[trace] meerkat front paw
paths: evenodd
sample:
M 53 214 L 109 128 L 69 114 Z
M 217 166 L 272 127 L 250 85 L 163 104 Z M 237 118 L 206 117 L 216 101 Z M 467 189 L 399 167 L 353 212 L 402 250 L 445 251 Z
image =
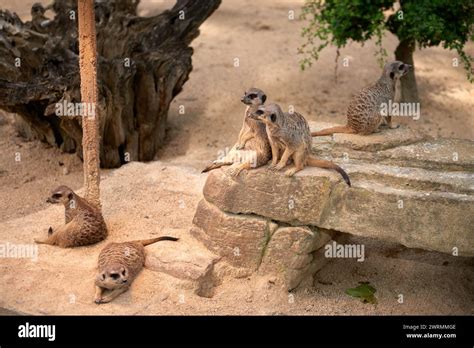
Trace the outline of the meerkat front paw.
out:
M 244 149 L 245 145 L 246 144 L 237 144 L 235 148 L 237 149 L 235 150 L 240 150 Z
M 97 298 L 93 301 L 97 304 L 99 304 L 104 303 L 102 298 Z
M 297 171 L 297 169 L 295 168 L 290 168 L 292 169 L 288 169 L 285 173 L 286 176 L 290 177 L 294 175 Z

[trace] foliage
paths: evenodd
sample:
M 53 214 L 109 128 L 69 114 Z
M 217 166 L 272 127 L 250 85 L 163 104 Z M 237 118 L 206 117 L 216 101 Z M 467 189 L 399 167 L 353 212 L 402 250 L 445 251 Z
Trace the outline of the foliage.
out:
M 374 295 L 376 291 L 376 289 L 368 283 L 366 282 L 361 282 L 360 285 L 355 288 L 351 288 L 346 290 L 346 294 L 350 295 L 350 296 L 359 298 L 364 303 L 370 303 L 374 304 L 378 303 Z
M 388 30 L 394 34 L 402 41 L 416 42 L 419 48 L 442 45 L 446 49 L 455 50 L 461 59 L 467 72 L 468 79 L 473 83 L 473 75 L 471 63 L 472 58 L 464 52 L 464 47 L 468 40 L 474 40 L 474 2 L 470 0 L 402 0 L 395 2 L 391 0 L 307 0 L 302 10 L 302 19 L 308 20 L 308 25 L 302 29 L 302 35 L 307 41 L 299 48 L 299 53 L 306 55 L 301 62 L 301 69 L 311 66 L 312 62 L 318 59 L 321 51 L 330 44 L 339 48 L 343 47 L 351 40 L 362 44 L 372 38 L 376 38 L 376 55 L 381 64 L 387 54 L 382 46 L 383 31 Z

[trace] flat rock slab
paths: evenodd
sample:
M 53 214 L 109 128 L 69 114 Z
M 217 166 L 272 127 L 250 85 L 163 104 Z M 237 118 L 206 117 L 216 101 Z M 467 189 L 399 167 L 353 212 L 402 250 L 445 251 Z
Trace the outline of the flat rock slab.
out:
M 313 152 L 319 156 L 326 158 L 331 158 L 346 163 L 356 160 L 361 160 L 366 162 L 391 165 L 399 167 L 413 167 L 444 171 L 461 171 L 474 172 L 474 142 L 461 139 L 433 139 L 419 132 L 402 125 L 396 129 L 384 129 L 379 133 L 368 135 L 342 134 L 336 134 L 329 136 L 313 137 Z M 311 130 L 318 130 L 336 125 L 331 123 L 310 122 Z
M 402 128 L 394 130 L 386 130 L 392 147 L 388 149 L 375 151 L 370 146 L 361 151 L 348 148 L 346 144 L 354 144 L 362 136 L 346 135 L 353 142 L 345 141 L 340 144 L 339 155 L 345 153 L 345 159 L 335 156 L 335 161 L 349 173 L 353 187 L 347 187 L 337 172 L 316 168 L 306 168 L 290 179 L 282 173 L 268 172 L 265 167 L 243 173 L 236 178 L 231 177 L 224 168 L 210 173 L 203 190 L 205 199 L 224 212 L 253 215 L 296 226 L 309 225 L 398 243 L 411 247 L 469 256 L 474 256 L 474 175 L 473 166 L 474 142 L 449 139 L 427 140 L 421 136 L 415 136 L 409 139 L 400 137 L 398 146 L 395 137 L 391 132 L 402 132 Z M 314 145 L 320 157 L 334 159 L 335 145 L 315 139 Z M 379 138 L 383 133 L 364 141 L 373 145 L 383 143 Z
M 390 148 L 404 144 L 408 144 L 420 141 L 427 138 L 427 136 L 420 132 L 409 128 L 401 124 L 399 127 L 395 129 L 381 128 L 380 132 L 361 136 L 350 134 L 337 133 L 331 136 L 323 136 L 317 138 L 326 138 L 331 137 L 333 138 L 334 146 L 338 146 L 350 148 L 354 150 L 373 151 L 378 151 Z M 311 131 L 318 131 L 339 125 L 338 124 L 321 122 L 310 122 Z

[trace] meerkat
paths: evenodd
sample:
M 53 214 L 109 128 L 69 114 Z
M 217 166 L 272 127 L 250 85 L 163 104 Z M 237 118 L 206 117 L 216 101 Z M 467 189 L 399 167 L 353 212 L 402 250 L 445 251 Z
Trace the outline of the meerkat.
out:
M 396 82 L 413 67 L 400 61 L 394 61 L 385 64 L 382 74 L 375 84 L 364 88 L 356 95 L 352 98 L 347 111 L 347 124 L 344 126 L 338 126 L 310 133 L 313 136 L 318 136 L 331 135 L 335 133 L 350 133 L 367 135 L 378 131 L 380 125 L 385 122 L 389 128 L 393 129 L 399 127 L 392 125 L 390 114 L 386 116 L 381 114 L 381 105 L 388 105 L 389 101 L 394 99 L 395 93 Z
M 257 88 L 249 88 L 241 98 L 241 102 L 247 105 L 244 115 L 244 119 L 237 143 L 228 154 L 221 159 L 216 160 L 202 171 L 203 173 L 227 165 L 232 165 L 229 173 L 233 176 L 238 176 L 241 171 L 259 167 L 265 165 L 271 158 L 271 153 L 269 141 L 266 132 L 264 124 L 254 118 L 250 117 L 253 112 L 257 110 L 259 106 L 264 105 L 267 97 L 263 91 Z
M 284 113 L 278 104 L 269 104 L 266 106 L 261 106 L 257 111 L 252 114 L 252 117 L 260 119 L 266 126 L 266 130 L 270 142 L 272 154 L 272 162 L 269 168 L 272 170 L 280 170 L 287 166 L 288 160 L 292 159 L 294 166 L 286 171 L 286 176 L 292 176 L 306 166 L 310 166 L 329 169 L 333 169 L 340 173 L 346 183 L 351 186 L 349 177 L 345 171 L 337 165 L 329 161 L 316 159 L 311 154 L 311 150 L 312 140 L 309 126 L 305 118 L 300 114 L 295 112 L 291 113 Z
M 52 193 L 46 202 L 54 204 L 62 203 L 65 208 L 65 225 L 54 230 L 51 226 L 48 231 L 48 238 L 44 240 L 39 240 L 35 239 L 35 243 L 42 244 L 56 245 L 63 248 L 75 247 L 93 244 L 104 240 L 107 236 L 107 227 L 100 210 L 95 206 L 79 196 L 66 186 L 58 186 Z
M 267 98 L 265 93 L 261 90 L 257 88 L 251 88 L 245 92 L 240 101 L 246 105 L 247 105 L 244 115 L 243 125 L 239 134 L 238 142 L 235 149 L 243 149 L 248 140 L 252 139 L 254 137 L 258 134 L 260 129 L 262 130 L 266 127 L 262 123 L 250 117 L 249 118 L 250 114 L 258 109 L 258 107 L 264 104 Z
M 95 303 L 99 304 L 109 302 L 121 294 L 129 289 L 133 281 L 144 266 L 146 257 L 145 246 L 161 241 L 177 241 L 178 238 L 163 236 L 151 239 L 127 242 L 119 243 L 109 243 L 100 253 L 98 259 L 98 273 L 95 280 Z M 102 295 L 107 289 L 110 292 L 105 296 Z

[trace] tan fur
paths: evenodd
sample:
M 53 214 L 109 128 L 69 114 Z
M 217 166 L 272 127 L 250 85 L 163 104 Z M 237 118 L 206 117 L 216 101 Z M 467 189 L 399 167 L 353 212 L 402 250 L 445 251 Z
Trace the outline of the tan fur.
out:
M 265 125 L 253 118 L 249 117 L 253 112 L 257 110 L 259 106 L 263 105 L 266 99 L 265 93 L 259 89 L 255 88 L 249 88 L 245 93 L 241 100 L 247 107 L 244 114 L 244 119 L 237 143 L 228 154 L 221 159 L 215 161 L 202 171 L 205 172 L 224 166 L 231 165 L 230 174 L 236 177 L 243 170 L 260 167 L 266 164 L 271 158 L 270 144 L 266 134 Z
M 408 72 L 411 66 L 399 61 L 386 63 L 382 75 L 375 84 L 364 88 L 356 95 L 352 98 L 347 111 L 347 124 L 344 126 L 338 126 L 310 133 L 314 136 L 330 135 L 336 133 L 353 133 L 367 135 L 378 131 L 379 127 L 385 119 L 389 128 L 397 128 L 391 124 L 391 117 L 382 116 L 380 111 L 383 104 L 387 105 L 390 100 L 394 100 L 396 81 Z
M 329 161 L 315 159 L 311 154 L 311 147 L 312 141 L 309 126 L 305 118 L 300 114 L 295 112 L 291 113 L 284 113 L 278 104 L 270 104 L 261 107 L 252 115 L 266 124 L 266 129 L 270 142 L 272 153 L 272 163 L 269 169 L 276 170 L 280 170 L 287 166 L 288 161 L 292 160 L 294 166 L 286 171 L 286 175 L 291 176 L 300 171 L 306 166 L 311 166 L 337 170 L 344 179 L 346 183 L 350 186 L 350 181 L 348 176 L 342 168 Z
M 116 297 L 129 289 L 133 281 L 142 269 L 145 263 L 146 254 L 144 246 L 160 241 L 168 240 L 171 241 L 176 241 L 179 239 L 172 237 L 165 236 L 146 240 L 117 243 L 110 243 L 100 252 L 98 260 L 98 274 L 95 281 L 96 290 L 95 301 L 97 304 L 110 302 Z M 107 295 L 103 296 L 104 291 L 110 291 Z
M 99 209 L 76 194 L 68 186 L 60 186 L 52 192 L 52 196 L 48 198 L 47 202 L 52 203 L 63 203 L 65 210 L 65 224 L 57 229 L 49 228 L 48 234 L 48 238 L 44 240 L 35 240 L 36 243 L 43 244 L 56 245 L 63 248 L 75 247 L 93 244 L 104 240 L 107 236 L 107 227 Z

